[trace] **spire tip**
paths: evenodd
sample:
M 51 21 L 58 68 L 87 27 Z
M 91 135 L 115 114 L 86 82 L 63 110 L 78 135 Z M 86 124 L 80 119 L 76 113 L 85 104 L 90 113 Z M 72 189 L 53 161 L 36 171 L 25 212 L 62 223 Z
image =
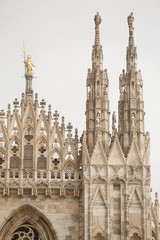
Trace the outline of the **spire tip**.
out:
M 100 44 L 99 31 L 99 24 L 100 26 L 102 19 L 101 21 L 101 17 L 98 12 L 97 13 L 94 18 L 95 24 L 95 45 L 99 45 Z
M 99 12 L 96 13 L 98 14 L 96 14 L 94 19 L 96 27 L 100 27 L 98 26 L 100 25 L 102 20 L 101 19 L 101 15 L 100 17 Z
M 132 11 L 128 17 L 128 20 L 129 30 L 132 31 L 134 30 L 133 26 L 134 18 L 133 13 Z

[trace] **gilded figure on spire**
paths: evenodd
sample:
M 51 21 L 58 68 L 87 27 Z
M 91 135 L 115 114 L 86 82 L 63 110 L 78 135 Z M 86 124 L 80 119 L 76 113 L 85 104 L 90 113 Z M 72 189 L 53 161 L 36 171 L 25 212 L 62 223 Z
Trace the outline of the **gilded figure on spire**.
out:
M 24 61 L 25 65 L 26 72 L 25 75 L 28 76 L 32 76 L 33 67 L 35 67 L 31 60 L 31 56 L 29 54 L 27 57 L 27 60 Z

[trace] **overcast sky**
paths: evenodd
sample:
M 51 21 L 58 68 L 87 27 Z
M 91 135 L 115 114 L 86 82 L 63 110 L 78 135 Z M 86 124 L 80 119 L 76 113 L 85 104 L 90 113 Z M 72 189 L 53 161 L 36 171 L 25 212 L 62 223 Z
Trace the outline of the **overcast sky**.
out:
M 145 130 L 150 132 L 151 140 L 152 189 L 160 193 L 160 106 L 160 8 L 160 0 L 48 0 L 0 0 L 0 93 L 0 109 L 7 109 L 7 104 L 12 103 L 15 98 L 21 99 L 21 93 L 25 91 L 24 66 L 22 53 L 24 40 L 27 53 L 32 54 L 32 60 L 36 67 L 33 83 L 34 93 L 38 92 L 40 101 L 43 97 L 48 103 L 52 105 L 52 111 L 59 110 L 60 116 L 64 115 L 67 123 L 71 121 L 74 127 L 78 127 L 80 136 L 85 127 L 85 117 L 86 83 L 87 69 L 91 67 L 91 58 L 92 46 L 94 43 L 94 15 L 99 12 L 103 21 L 100 26 L 100 41 L 103 46 L 104 60 L 104 69 L 107 67 L 110 85 L 110 106 L 111 112 L 117 111 L 118 107 L 119 89 L 119 76 L 126 64 L 126 47 L 128 44 L 128 31 L 127 16 L 133 11 L 135 20 L 134 25 L 135 30 L 134 34 L 138 55 L 138 68 L 141 69 L 144 83 L 145 123 Z

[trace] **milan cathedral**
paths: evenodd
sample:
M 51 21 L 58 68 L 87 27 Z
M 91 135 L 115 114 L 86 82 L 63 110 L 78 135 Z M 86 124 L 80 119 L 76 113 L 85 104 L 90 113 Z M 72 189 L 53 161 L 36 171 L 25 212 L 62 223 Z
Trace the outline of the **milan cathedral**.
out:
M 121 72 L 119 79 L 118 124 L 117 130 L 115 113 L 113 111 L 110 131 L 110 115 L 109 82 L 107 70 L 103 68 L 103 50 L 100 41 L 100 30 L 101 18 L 98 12 L 94 18 L 95 24 L 95 40 L 92 52 L 92 66 L 88 70 L 86 85 L 87 89 L 86 110 L 86 129 L 79 139 L 77 128 L 73 131 L 72 123 L 65 124 L 64 116 L 60 118 L 57 110 L 52 113 L 50 104 L 47 109 L 45 99 L 38 101 L 38 94 L 33 94 L 32 84 L 34 63 L 33 65 L 30 55 L 25 58 L 25 72 L 26 88 L 20 101 L 16 98 L 13 102 L 13 113 L 9 103 L 7 113 L 0 111 L 0 240 L 154 240 L 160 240 L 159 227 L 159 205 L 158 196 L 156 192 L 154 204 L 151 198 L 151 188 L 150 141 L 149 132 L 145 132 L 144 125 L 144 118 L 143 83 L 141 71 L 137 69 L 137 51 L 134 41 L 133 12 L 128 16 L 129 40 L 126 56 L 126 69 Z

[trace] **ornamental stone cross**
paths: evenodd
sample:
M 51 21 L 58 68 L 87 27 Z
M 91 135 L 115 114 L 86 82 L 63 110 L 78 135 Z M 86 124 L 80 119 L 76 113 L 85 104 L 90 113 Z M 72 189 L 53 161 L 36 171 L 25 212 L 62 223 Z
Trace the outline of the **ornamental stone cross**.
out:
M 55 122 L 59 121 L 58 120 L 59 114 L 57 110 L 56 110 L 54 114 L 53 115 Z
M 69 122 L 67 126 L 68 132 L 70 133 L 72 131 L 73 127 L 70 122 Z

